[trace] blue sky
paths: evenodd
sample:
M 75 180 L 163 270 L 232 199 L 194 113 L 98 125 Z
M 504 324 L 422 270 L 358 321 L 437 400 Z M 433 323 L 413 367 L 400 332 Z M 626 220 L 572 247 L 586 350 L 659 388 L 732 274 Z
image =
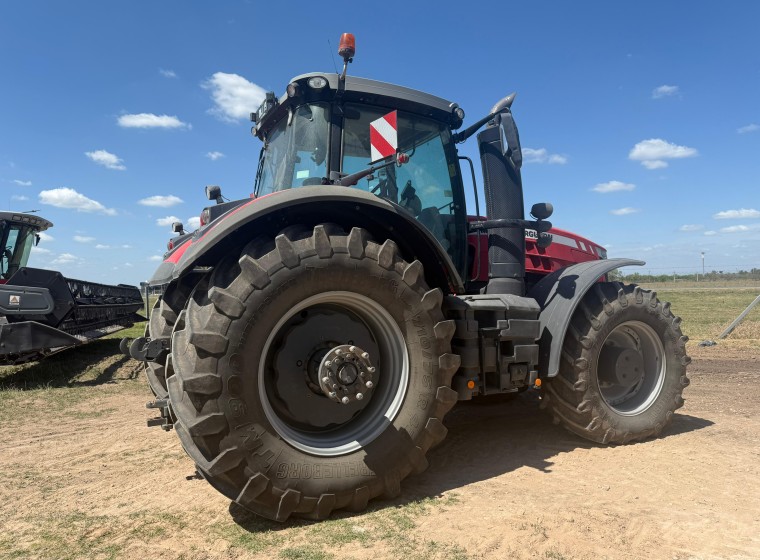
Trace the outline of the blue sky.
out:
M 101 281 L 135 283 L 149 278 L 172 233 L 166 219 L 174 216 L 187 223 L 205 204 L 204 185 L 219 184 L 228 198 L 242 198 L 251 192 L 260 142 L 251 136 L 246 116 L 267 89 L 282 95 L 290 77 L 309 71 L 334 71 L 333 54 L 342 31 L 357 36 L 357 56 L 349 71 L 355 75 L 401 84 L 458 102 L 467 112 L 466 124 L 482 116 L 506 93 L 519 93 L 513 109 L 527 154 L 523 172 L 526 205 L 545 200 L 555 204 L 554 224 L 608 246 L 610 255 L 645 259 L 652 274 L 699 271 L 703 250 L 708 271 L 760 268 L 760 46 L 757 38 L 760 4 L 754 2 L 630 2 L 432 3 L 388 2 L 371 9 L 360 3 L 289 2 L 286 10 L 271 2 L 64 2 L 4 1 L 0 7 L 0 200 L 3 209 L 35 210 L 56 224 L 33 255 L 30 265 L 57 268 L 68 276 Z M 460 150 L 476 159 L 473 139 Z

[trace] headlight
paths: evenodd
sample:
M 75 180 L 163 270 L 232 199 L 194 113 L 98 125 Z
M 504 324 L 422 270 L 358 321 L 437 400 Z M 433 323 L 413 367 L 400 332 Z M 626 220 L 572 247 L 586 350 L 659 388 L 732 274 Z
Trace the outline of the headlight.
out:
M 324 77 L 318 76 L 309 78 L 308 83 L 309 87 L 316 90 L 320 90 L 327 86 L 327 81 Z

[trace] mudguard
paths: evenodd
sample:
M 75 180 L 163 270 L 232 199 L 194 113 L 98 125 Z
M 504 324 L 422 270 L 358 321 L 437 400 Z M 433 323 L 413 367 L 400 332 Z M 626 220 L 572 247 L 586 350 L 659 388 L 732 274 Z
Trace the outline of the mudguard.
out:
M 462 280 L 450 257 L 433 235 L 426 228 L 404 209 L 370 193 L 353 188 L 338 186 L 307 186 L 277 192 L 244 202 L 195 232 L 192 237 L 167 255 L 150 280 L 151 285 L 167 284 L 198 267 L 213 266 L 224 256 L 241 247 L 250 240 L 263 233 L 275 234 L 289 224 L 300 223 L 337 223 L 347 227 L 358 226 L 373 232 L 380 231 L 396 241 L 400 247 L 421 260 L 426 271 L 437 277 L 443 276 L 450 292 L 464 292 Z M 432 262 L 439 270 L 429 270 Z M 427 256 L 427 263 L 421 254 Z
M 590 261 L 566 267 L 547 276 L 535 285 L 528 295 L 538 302 L 542 310 L 539 316 L 540 325 L 539 354 L 539 374 L 543 377 L 553 377 L 557 375 L 563 343 L 568 326 L 578 304 L 586 293 L 602 275 L 623 266 L 644 265 L 644 261 L 628 259 L 603 259 L 605 260 Z

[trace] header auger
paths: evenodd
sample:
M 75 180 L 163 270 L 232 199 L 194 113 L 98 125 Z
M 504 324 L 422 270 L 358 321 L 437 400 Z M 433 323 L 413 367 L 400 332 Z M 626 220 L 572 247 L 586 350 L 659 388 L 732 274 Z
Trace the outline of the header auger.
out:
M 254 114 L 253 134 L 263 142 L 252 198 L 228 202 L 213 188 L 199 231 L 177 237 L 151 282 L 167 288 L 151 317 L 149 337 L 138 344 L 163 348 L 147 366 L 165 428 L 173 426 L 200 473 L 224 495 L 260 515 L 283 522 L 292 515 L 323 519 L 336 509 L 362 510 L 373 497 L 399 495 L 402 479 L 427 467 L 426 452 L 447 436 L 443 418 L 457 401 L 541 387 L 543 402 L 558 421 L 581 436 L 601 443 L 625 443 L 660 433 L 682 401 L 687 358 L 678 319 L 650 291 L 603 280 L 614 268 L 644 263 L 627 259 L 608 260 L 601 246 L 550 226 L 551 204 L 534 204 L 531 219 L 524 217 L 520 139 L 511 111 L 513 94 L 496 104 L 490 113 L 459 133 L 465 114 L 457 104 L 416 90 L 343 74 L 311 73 L 294 77 L 280 98 L 271 92 Z M 488 216 L 468 215 L 457 144 L 477 134 Z M 371 154 L 377 132 L 391 148 L 373 163 Z M 344 36 L 342 55 L 347 66 L 355 54 L 355 41 Z

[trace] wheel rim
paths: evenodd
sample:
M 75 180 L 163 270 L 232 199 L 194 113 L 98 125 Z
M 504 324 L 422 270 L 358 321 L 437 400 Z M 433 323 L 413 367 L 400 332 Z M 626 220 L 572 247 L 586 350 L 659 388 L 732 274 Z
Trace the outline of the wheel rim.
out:
M 395 418 L 403 402 L 409 379 L 409 360 L 403 334 L 397 323 L 385 308 L 369 298 L 352 292 L 336 291 L 322 293 L 302 301 L 278 322 L 265 341 L 259 365 L 259 396 L 267 419 L 279 435 L 292 446 L 307 453 L 320 456 L 334 456 L 346 454 L 360 449 L 379 436 Z M 323 394 L 313 373 L 330 349 L 346 343 L 355 344 L 368 352 L 377 370 L 371 392 L 363 399 L 346 405 L 332 401 Z
M 618 414 L 626 416 L 635 416 L 648 409 L 656 400 L 662 389 L 665 377 L 665 352 L 661 339 L 650 325 L 638 321 L 629 321 L 617 326 L 606 338 L 599 356 L 597 367 L 597 374 L 601 395 L 607 405 Z

